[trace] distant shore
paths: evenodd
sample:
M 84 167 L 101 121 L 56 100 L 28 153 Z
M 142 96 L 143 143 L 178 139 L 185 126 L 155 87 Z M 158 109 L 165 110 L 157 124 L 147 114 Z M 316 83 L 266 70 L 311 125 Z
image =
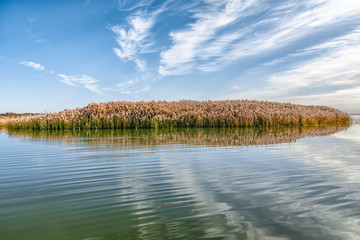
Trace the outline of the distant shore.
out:
M 309 106 L 286 103 L 282 103 L 262 101 L 236 100 L 220 101 L 198 101 L 185 100 L 168 102 L 167 101 L 135 102 L 129 102 L 125 101 L 101 103 L 91 103 L 85 107 L 68 110 L 64 110 L 57 113 L 39 114 L 28 114 L 9 116 L 0 116 L 0 124 L 10 129 L 52 130 L 108 129 L 168 128 L 199 127 L 269 127 L 323 125 L 332 124 L 345 124 L 351 122 L 351 117 L 347 114 L 339 110 L 330 107 L 322 106 Z

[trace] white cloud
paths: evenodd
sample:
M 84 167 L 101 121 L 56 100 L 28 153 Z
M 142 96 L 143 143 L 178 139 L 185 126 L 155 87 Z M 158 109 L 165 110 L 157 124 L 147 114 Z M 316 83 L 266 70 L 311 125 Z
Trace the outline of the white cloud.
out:
M 311 55 L 317 56 L 331 51 L 336 51 L 340 49 L 340 48 L 349 47 L 355 47 L 359 44 L 360 38 L 360 29 L 359 25 L 356 29 L 351 32 L 342 36 L 324 42 L 304 49 L 302 49 L 294 53 L 292 53 L 284 57 L 272 60 L 271 61 L 264 64 L 266 66 L 271 66 L 276 64 L 283 63 L 298 57 L 310 56 Z
M 169 49 L 161 53 L 161 65 L 158 72 L 162 75 L 177 75 L 191 71 L 193 62 L 200 58 L 207 60 L 212 56 L 216 56 L 224 52 L 224 48 L 242 35 L 241 33 L 226 34 L 210 45 L 208 48 L 204 47 L 208 41 L 216 37 L 217 32 L 235 22 L 239 17 L 240 13 L 248 8 L 255 3 L 255 1 L 249 0 L 248 1 L 232 0 L 224 1 L 211 0 L 205 1 L 207 6 L 201 10 L 196 11 L 192 18 L 196 19 L 195 23 L 190 24 L 188 29 L 176 32 L 171 32 L 170 34 L 173 44 Z
M 345 1 L 333 0 L 320 0 L 316 1 L 308 1 L 299 5 L 305 8 L 304 12 L 297 9 L 299 8 L 289 9 L 284 12 L 273 12 L 274 17 L 281 17 L 271 25 L 269 30 L 248 39 L 240 42 L 234 46 L 235 52 L 226 56 L 223 60 L 227 58 L 232 61 L 240 57 L 257 54 L 266 50 L 272 50 L 286 45 L 296 40 L 318 31 L 322 28 L 330 26 L 332 24 L 356 17 L 360 12 L 360 2 L 357 2 L 349 0 Z
M 35 43 L 38 43 L 43 42 L 43 39 L 39 38 L 36 40 L 35 39 Z
M 167 5 L 173 0 L 165 1 L 154 11 L 149 10 L 154 1 L 143 0 L 135 2 L 130 0 L 123 0 L 119 2 L 119 11 L 134 11 L 127 19 L 127 23 L 128 27 L 124 27 L 123 25 L 115 25 L 110 28 L 116 36 L 116 40 L 118 44 L 118 47 L 113 49 L 114 53 L 121 59 L 124 61 L 133 61 L 136 65 L 136 70 L 143 72 L 147 70 L 146 65 L 146 61 L 139 56 L 145 53 L 149 53 L 155 51 L 151 48 L 154 43 L 151 38 L 152 35 L 151 30 L 156 23 L 156 18 L 163 12 L 167 10 Z M 139 8 L 143 9 L 143 10 L 134 10 Z
M 289 101 L 298 103 L 307 104 L 327 105 L 339 108 L 349 112 L 360 112 L 359 104 L 360 100 L 360 70 L 359 66 L 360 60 L 360 27 L 344 36 L 314 46 L 303 51 L 303 53 L 310 54 L 315 54 L 319 56 L 301 63 L 292 69 L 272 75 L 268 82 L 268 86 L 262 89 L 257 89 L 228 96 L 231 98 L 259 98 L 267 100 Z M 308 89 L 313 89 L 316 87 L 322 90 L 310 93 Z M 288 96 L 290 92 L 292 96 Z
M 132 94 L 134 98 L 135 97 L 140 97 L 135 95 L 139 95 L 138 94 L 147 92 L 151 89 L 150 88 L 148 85 L 144 85 L 144 79 L 140 80 L 138 78 L 134 78 L 127 81 L 121 82 L 116 85 L 116 88 L 123 94 Z
M 91 91 L 98 94 L 101 94 L 102 92 L 98 84 L 97 85 L 97 80 L 89 76 L 85 75 L 78 75 L 76 76 L 72 75 L 58 74 L 56 75 L 62 79 L 58 80 L 70 86 L 77 86 L 86 88 Z M 38 63 L 26 61 L 25 61 L 18 63 L 41 71 L 45 71 L 45 67 Z M 57 74 L 52 70 L 46 70 L 45 72 L 49 74 Z
M 146 70 L 146 62 L 143 60 L 139 59 L 135 59 L 134 61 L 137 67 L 137 70 L 142 72 Z
M 116 86 L 120 91 L 121 93 L 126 94 L 130 94 L 133 92 L 129 90 L 130 87 L 139 82 L 140 81 L 136 78 L 134 79 L 133 79 L 123 82 L 118 83 Z
M 33 68 L 37 70 L 43 71 L 45 68 L 45 67 L 38 63 L 33 62 L 29 61 L 23 61 L 18 64 L 20 64 Z
M 187 29 L 170 33 L 173 44 L 169 49 L 161 53 L 161 64 L 159 68 L 159 73 L 164 76 L 169 75 L 177 75 L 189 73 L 195 70 L 206 71 L 215 71 L 239 59 L 255 55 L 282 47 L 311 34 L 316 34 L 320 30 L 337 23 L 360 19 L 360 1 L 346 0 L 317 0 L 302 2 L 275 7 L 259 1 L 250 1 L 230 0 L 226 1 L 208 0 L 206 9 L 196 10 L 193 16 L 196 20 L 193 24 L 188 25 Z M 258 18 L 255 22 L 248 21 L 246 26 L 240 23 L 248 16 Z M 259 13 L 263 16 L 263 12 L 267 12 L 266 17 L 259 21 Z
M 306 51 L 327 51 L 322 56 L 314 59 L 292 70 L 284 72 L 283 74 L 272 76 L 271 82 L 278 85 L 288 85 L 288 88 L 293 88 L 311 85 L 318 82 L 319 83 L 329 85 L 354 84 L 360 84 L 360 70 L 359 66 L 360 60 L 360 29 L 358 29 L 353 32 L 345 36 L 313 47 Z
M 154 0 L 142 0 L 138 1 L 128 0 L 119 0 L 118 2 L 119 6 L 119 10 L 122 11 L 132 11 L 136 9 L 141 7 L 145 7 L 151 5 Z
M 102 93 L 98 85 L 97 84 L 97 80 L 89 76 L 85 75 L 74 76 L 70 76 L 63 74 L 58 74 L 58 75 L 61 79 L 60 81 L 68 85 L 73 86 L 79 86 L 84 87 L 91 91 L 95 93 L 100 94 Z
M 316 105 L 326 105 L 335 107 L 347 112 L 352 113 L 360 113 L 360 109 L 359 105 L 360 101 L 360 87 L 353 87 L 355 88 L 350 88 L 327 93 L 319 94 L 314 94 L 298 96 L 291 97 L 292 101 L 303 104 Z
M 119 25 L 116 25 L 110 28 L 116 35 L 116 40 L 119 46 L 113 49 L 115 54 L 121 59 L 127 61 L 134 61 L 139 71 L 146 71 L 146 61 L 139 59 L 139 54 L 149 51 L 151 44 L 148 40 L 149 34 L 150 36 L 150 31 L 154 24 L 156 14 L 148 15 L 145 13 L 139 12 L 132 16 L 128 18 L 128 23 L 130 26 L 128 30 L 123 27 Z

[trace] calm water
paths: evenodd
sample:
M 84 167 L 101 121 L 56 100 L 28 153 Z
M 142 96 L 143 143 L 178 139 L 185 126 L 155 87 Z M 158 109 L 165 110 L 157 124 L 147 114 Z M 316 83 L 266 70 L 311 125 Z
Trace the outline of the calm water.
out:
M 68 132 L 0 133 L 0 240 L 33 240 L 168 239 L 325 239 L 360 239 L 360 124 L 354 124 L 349 127 L 335 127 L 316 129 L 294 129 L 261 131 L 232 129 L 228 130 L 205 129 L 166 131 L 105 131 L 72 133 Z

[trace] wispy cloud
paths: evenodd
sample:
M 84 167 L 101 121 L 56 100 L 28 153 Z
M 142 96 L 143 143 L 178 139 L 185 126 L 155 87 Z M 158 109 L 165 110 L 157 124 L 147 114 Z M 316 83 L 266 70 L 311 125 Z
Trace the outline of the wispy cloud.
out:
M 45 67 L 38 63 L 37 63 L 30 61 L 23 61 L 18 63 L 35 69 L 38 70 L 42 71 L 45 70 Z
M 162 13 L 167 10 L 167 6 L 171 1 L 166 1 L 155 8 L 157 10 L 149 10 L 154 1 L 150 1 L 142 0 L 135 3 L 132 1 L 125 0 L 123 1 L 119 1 L 119 10 L 132 12 L 127 18 L 127 26 L 121 25 L 115 25 L 110 28 L 116 36 L 116 40 L 119 46 L 113 49 L 114 53 L 123 61 L 133 61 L 136 65 L 136 69 L 142 72 L 147 70 L 147 62 L 140 56 L 145 53 L 149 53 L 155 51 L 151 48 L 155 42 L 151 39 L 152 35 L 151 31 L 155 24 L 158 16 Z
M 41 34 L 35 32 L 30 29 L 26 29 L 25 32 L 30 40 L 36 43 L 40 43 L 44 41 L 44 40 L 41 36 Z
M 139 83 L 143 82 L 136 78 L 133 79 L 129 79 L 131 80 L 121 82 L 116 85 L 116 88 L 120 90 L 120 93 L 125 94 L 132 94 L 136 97 L 139 97 L 135 95 L 146 92 L 150 90 L 150 87 L 147 85 L 143 85 L 143 84 L 139 86 Z
M 136 78 L 135 79 L 131 79 L 127 81 L 118 83 L 118 84 L 115 86 L 119 89 L 121 93 L 125 94 L 129 94 L 133 93 L 129 90 L 130 87 L 140 81 Z
M 284 57 L 278 58 L 262 64 L 266 66 L 271 66 L 282 63 L 294 60 L 294 59 L 298 61 L 302 59 L 298 58 L 309 57 L 316 57 L 323 54 L 332 52 L 337 51 L 345 47 L 355 47 L 359 44 L 360 34 L 360 24 L 353 30 L 349 33 L 345 33 L 345 35 L 331 39 L 326 39 L 325 42 L 303 49 L 299 50 Z
M 343 85 L 360 84 L 360 68 L 358 67 L 360 62 L 360 27 L 349 34 L 315 46 L 304 50 L 302 53 L 307 54 L 320 54 L 320 57 L 317 57 L 300 65 L 294 69 L 285 72 L 281 74 L 276 75 L 271 78 L 271 82 L 276 85 L 288 86 L 288 88 L 295 88 L 318 84 L 325 85 Z
M 307 95 L 295 96 L 290 99 L 295 102 L 303 104 L 316 105 L 326 105 L 335 107 L 341 109 L 350 113 L 359 113 L 359 109 L 358 104 L 360 101 L 360 87 L 351 87 L 353 88 L 342 89 L 333 91 L 333 92 L 313 94 Z
M 145 7 L 149 6 L 150 5 L 155 1 L 153 0 L 142 0 L 138 1 L 128 0 L 119 0 L 118 3 L 120 12 L 121 11 L 132 11 L 138 8 Z
M 91 91 L 98 94 L 102 94 L 102 92 L 98 84 L 97 80 L 87 75 L 73 75 L 57 74 L 58 77 L 60 77 L 60 81 L 68 85 L 73 86 L 78 86 L 86 88 Z M 32 68 L 33 68 L 37 70 L 44 71 L 45 67 L 38 63 L 33 62 L 29 61 L 23 61 L 18 63 Z M 52 70 L 46 70 L 45 72 L 52 75 L 57 73 Z
M 279 6 L 269 5 L 265 2 L 253 0 L 229 0 L 225 1 L 215 0 L 208 0 L 205 7 L 193 10 L 195 22 L 190 24 L 186 29 L 169 34 L 173 43 L 168 50 L 162 52 L 160 62 L 159 73 L 164 76 L 185 74 L 194 71 L 212 71 L 220 69 L 228 64 L 240 59 L 268 52 L 286 46 L 295 41 L 312 34 L 317 34 L 319 30 L 324 29 L 334 24 L 350 22 L 360 18 L 360 2 L 348 0 L 313 0 L 294 4 L 289 1 L 281 2 Z
M 59 81 L 64 83 L 70 86 L 74 86 L 83 87 L 97 94 L 102 94 L 102 90 L 99 86 L 97 80 L 87 75 L 73 75 L 57 74 L 52 70 L 45 70 L 44 66 L 38 63 L 27 61 L 23 61 L 18 63 L 44 72 L 52 75 L 56 74 L 60 79 Z
M 255 97 L 268 100 L 273 100 L 288 101 L 306 104 L 313 104 L 330 105 L 351 112 L 357 112 L 360 93 L 360 69 L 358 66 L 360 62 L 360 27 L 345 35 L 305 49 L 299 53 L 299 57 L 303 54 L 311 54 L 317 56 L 301 62 L 291 69 L 277 73 L 270 77 L 267 86 L 261 89 L 256 89 L 227 96 L 231 98 L 253 98 Z
M 212 57 L 222 54 L 228 45 L 241 36 L 241 33 L 226 33 L 217 36 L 216 34 L 221 30 L 236 22 L 239 17 L 241 12 L 247 9 L 254 4 L 255 1 L 249 0 L 250 1 L 230 0 L 226 1 L 218 0 L 207 0 L 205 8 L 203 5 L 201 9 L 196 10 L 193 16 L 196 20 L 194 23 L 190 24 L 188 29 L 170 33 L 173 44 L 169 49 L 161 53 L 161 65 L 158 72 L 162 75 L 177 75 L 186 73 L 192 70 L 195 62 L 202 58 L 202 60 L 208 60 Z M 212 39 L 216 40 L 207 48 L 203 47 Z
M 136 65 L 138 71 L 146 71 L 146 61 L 140 58 L 140 54 L 151 52 L 150 48 L 153 43 L 148 39 L 151 34 L 151 30 L 155 23 L 155 20 L 158 14 L 160 14 L 164 9 L 164 7 L 160 7 L 157 11 L 150 13 L 146 11 L 138 11 L 128 17 L 127 21 L 128 25 L 128 29 L 121 25 L 116 25 L 111 27 L 111 29 L 116 36 L 116 40 L 118 44 L 118 47 L 113 49 L 115 54 L 121 59 L 125 61 L 133 61 Z M 141 6 L 146 3 L 139 3 Z
M 73 75 L 58 74 L 58 77 L 62 78 L 60 80 L 60 81 L 68 85 L 73 86 L 79 86 L 84 87 L 93 92 L 97 94 L 101 94 L 102 92 L 98 84 L 97 83 L 98 81 L 91 77 L 86 75 L 73 76 Z
M 129 20 L 130 27 L 127 32 L 124 27 L 117 25 L 110 28 L 116 35 L 116 40 L 119 46 L 119 47 L 113 49 L 115 54 L 121 59 L 126 61 L 130 60 L 135 62 L 136 65 L 140 71 L 145 71 L 145 62 L 139 58 L 138 54 L 149 45 L 146 40 L 149 34 L 149 31 L 153 25 L 154 19 L 150 17 L 132 16 Z

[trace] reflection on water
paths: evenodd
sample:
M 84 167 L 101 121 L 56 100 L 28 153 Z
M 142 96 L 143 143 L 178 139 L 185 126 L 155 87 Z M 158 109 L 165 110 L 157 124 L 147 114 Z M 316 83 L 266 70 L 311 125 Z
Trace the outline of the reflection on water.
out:
M 96 147 L 102 146 L 106 147 L 129 146 L 150 146 L 180 144 L 192 145 L 215 146 L 239 146 L 262 145 L 296 142 L 297 139 L 310 136 L 324 136 L 345 130 L 349 126 L 343 125 L 331 125 L 326 127 L 278 128 L 265 128 L 267 129 L 256 128 L 195 128 L 163 130 L 146 130 L 142 129 L 134 130 L 111 130 L 89 131 L 30 131 L 26 132 L 22 131 L 13 131 L 9 133 L 9 137 L 19 137 L 27 138 L 33 141 L 37 139 L 42 139 L 51 142 L 57 142 L 61 139 L 63 143 L 75 144 L 73 143 L 81 143 L 95 146 Z
M 142 130 L 83 132 L 25 132 L 0 133 L 0 239 L 77 239 L 81 240 L 110 239 L 306 239 L 357 239 L 360 234 L 360 142 L 357 135 L 360 125 L 355 124 L 349 127 L 332 126 L 327 128 L 279 129 L 191 129 L 162 131 Z

